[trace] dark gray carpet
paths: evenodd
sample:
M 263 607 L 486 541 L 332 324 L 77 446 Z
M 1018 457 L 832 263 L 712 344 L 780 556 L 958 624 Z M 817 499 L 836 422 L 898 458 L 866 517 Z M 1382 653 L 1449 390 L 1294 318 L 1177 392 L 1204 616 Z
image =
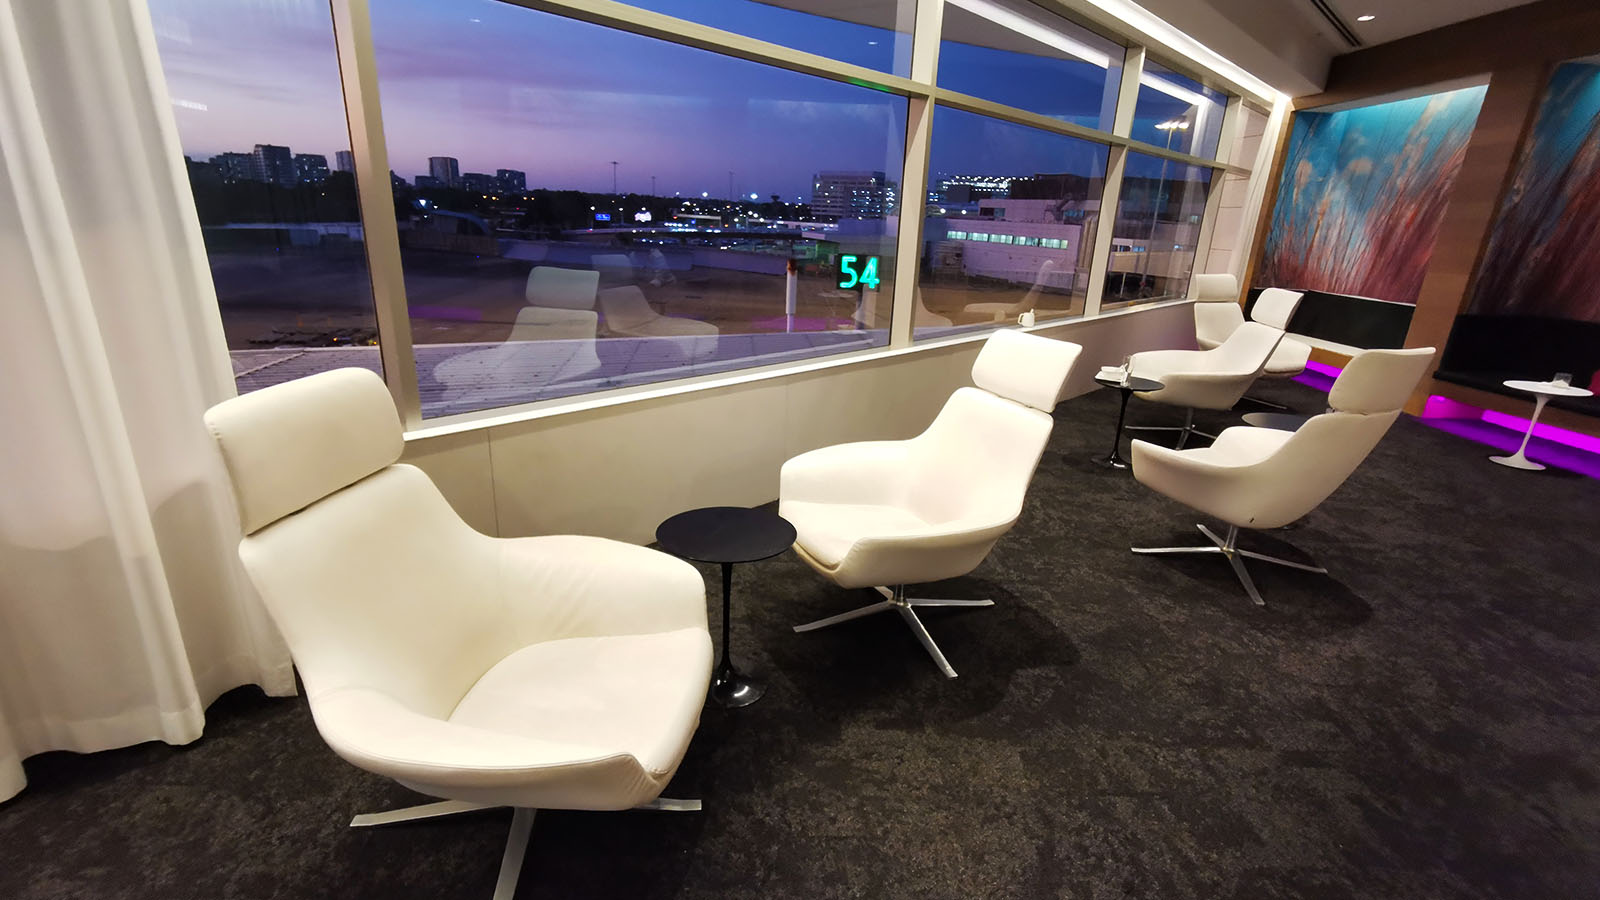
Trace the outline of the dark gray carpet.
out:
M 789 626 L 869 602 L 867 593 L 835 590 L 789 555 L 736 570 L 734 657 L 770 681 L 767 697 L 744 711 L 709 709 L 669 795 L 704 798 L 703 814 L 540 812 L 519 897 L 755 897 L 1566 898 L 1595 896 L 1600 882 L 1600 639 L 1596 626 L 1600 486 L 1575 475 L 1515 472 L 1488 464 L 1486 449 L 1404 419 L 1344 488 L 1299 525 L 1250 538 L 1250 545 L 1327 565 L 1331 578 L 1255 565 L 1268 608 L 1251 605 L 1220 558 L 1134 558 L 1129 543 L 1193 543 L 1195 514 L 1088 460 L 1106 451 L 1116 407 L 1105 391 L 1064 404 L 1021 522 L 974 575 L 917 591 L 919 595 L 994 599 L 994 609 L 926 612 L 925 619 L 962 677 L 946 682 L 897 618 L 879 617 L 799 636 Z M 318 740 L 302 699 L 270 700 L 243 688 L 215 704 L 205 739 L 186 749 L 151 744 L 89 757 L 49 753 L 28 763 L 31 788 L 0 808 L 0 898 L 489 898 L 510 814 L 503 811 L 388 829 L 347 830 L 350 814 L 410 804 L 419 798 L 337 760 Z M 1263 391 L 1309 411 L 1321 408 L 1322 395 L 1288 382 Z M 1135 400 L 1134 420 L 1175 418 Z

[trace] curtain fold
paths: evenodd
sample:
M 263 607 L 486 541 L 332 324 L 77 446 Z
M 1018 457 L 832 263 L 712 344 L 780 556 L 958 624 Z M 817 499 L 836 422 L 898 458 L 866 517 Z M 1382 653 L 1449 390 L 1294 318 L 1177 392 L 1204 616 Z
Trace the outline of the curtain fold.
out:
M 200 419 L 204 409 L 235 392 L 218 311 L 144 0 L 68 3 L 51 0 L 0 0 L 0 299 L 6 327 L 0 334 L 0 636 L 0 801 L 24 787 L 21 759 L 46 750 L 92 751 L 153 740 L 184 744 L 200 736 L 206 704 L 231 687 L 252 682 L 279 696 L 295 691 L 289 656 L 238 565 L 238 526 L 226 477 Z

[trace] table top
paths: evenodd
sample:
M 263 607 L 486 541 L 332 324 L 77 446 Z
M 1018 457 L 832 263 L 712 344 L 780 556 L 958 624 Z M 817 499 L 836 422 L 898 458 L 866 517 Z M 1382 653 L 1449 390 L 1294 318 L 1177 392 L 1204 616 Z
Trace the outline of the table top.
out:
M 1163 382 L 1153 379 L 1136 376 L 1129 376 L 1126 385 L 1122 384 L 1120 379 L 1102 376 L 1097 374 L 1093 379 L 1098 383 L 1108 387 L 1144 392 L 1161 390 L 1165 386 Z
M 1243 415 L 1242 419 L 1247 425 L 1295 432 L 1313 416 L 1291 413 L 1261 412 L 1254 412 Z
M 683 558 L 708 563 L 737 563 L 761 560 L 783 553 L 795 542 L 796 532 L 793 526 L 775 513 L 764 510 L 739 507 L 707 507 L 678 514 L 662 522 L 655 535 L 662 550 Z
M 1524 380 L 1508 380 L 1502 383 L 1508 387 L 1530 393 L 1557 396 L 1579 397 L 1592 396 L 1593 392 L 1587 389 L 1579 387 L 1558 385 L 1552 382 L 1543 382 Z

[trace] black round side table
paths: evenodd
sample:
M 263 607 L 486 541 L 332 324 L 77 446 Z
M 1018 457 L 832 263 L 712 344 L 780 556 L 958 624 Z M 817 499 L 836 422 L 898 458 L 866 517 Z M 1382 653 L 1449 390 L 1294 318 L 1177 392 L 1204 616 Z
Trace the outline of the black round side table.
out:
M 1129 376 L 1125 382 L 1119 378 L 1110 378 L 1096 375 L 1094 380 L 1101 385 L 1119 389 L 1121 393 L 1121 405 L 1112 448 L 1109 455 L 1096 461 L 1103 466 L 1119 469 L 1129 468 L 1129 463 L 1120 456 L 1120 444 L 1124 428 L 1125 415 L 1129 399 L 1134 391 L 1159 391 L 1165 386 L 1162 382 L 1152 379 L 1133 376 Z
M 741 674 L 732 663 L 729 648 L 732 567 L 736 563 L 754 562 L 775 556 L 790 548 L 796 539 L 796 531 L 790 523 L 772 512 L 740 507 L 708 507 L 680 513 L 661 523 L 656 534 L 657 543 L 665 551 L 688 560 L 721 564 L 723 595 L 722 655 L 713 678 L 710 697 L 722 706 L 730 708 L 748 706 L 761 697 L 765 689 L 764 683 Z

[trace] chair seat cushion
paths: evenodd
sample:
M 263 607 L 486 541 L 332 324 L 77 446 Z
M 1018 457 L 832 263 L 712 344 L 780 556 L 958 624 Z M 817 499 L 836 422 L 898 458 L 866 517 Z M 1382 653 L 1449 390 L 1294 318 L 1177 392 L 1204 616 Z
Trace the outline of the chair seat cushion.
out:
M 1287 377 L 1299 374 L 1305 370 L 1312 348 L 1304 342 L 1285 336 L 1270 356 L 1263 373 L 1269 376 Z
M 783 505 L 783 516 L 795 527 L 797 534 L 796 543 L 818 562 L 830 567 L 837 567 L 855 543 L 864 538 L 885 538 L 908 537 L 933 531 L 935 527 L 902 507 L 882 505 L 788 502 Z
M 697 724 L 704 701 L 703 689 L 710 650 L 708 634 L 702 627 L 660 633 L 562 639 L 531 645 L 511 654 L 487 671 L 459 702 L 448 721 L 481 729 L 594 749 L 596 757 L 627 752 L 653 775 L 670 771 L 680 759 Z
M 1294 432 L 1270 428 L 1236 426 L 1225 429 L 1210 446 L 1183 451 L 1187 457 L 1212 465 L 1223 466 L 1248 466 L 1261 462 L 1274 454 L 1293 436 Z

